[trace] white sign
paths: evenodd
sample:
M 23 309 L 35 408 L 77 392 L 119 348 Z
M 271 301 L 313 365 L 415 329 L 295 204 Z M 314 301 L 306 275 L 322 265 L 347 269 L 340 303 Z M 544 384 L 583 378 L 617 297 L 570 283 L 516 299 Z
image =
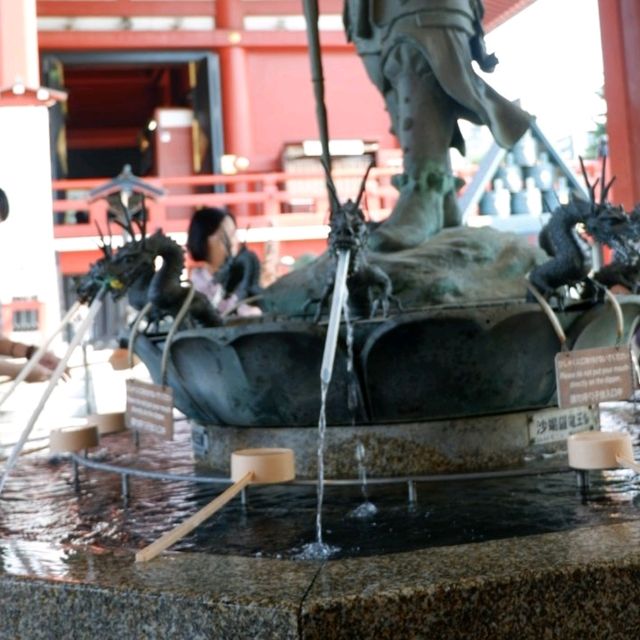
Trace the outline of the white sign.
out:
M 173 436 L 173 396 L 171 388 L 131 379 L 126 381 L 127 395 L 127 402 L 125 418 L 127 427 L 132 430 L 144 431 L 164 436 L 167 440 L 171 440 Z
M 583 407 L 575 407 L 567 409 L 550 409 L 540 411 L 532 415 L 529 421 L 529 436 L 532 444 L 545 444 L 565 440 L 569 435 L 578 432 L 597 429 L 599 424 L 599 413 L 597 408 Z
M 630 350 L 626 347 L 605 347 L 557 353 L 555 361 L 558 398 L 558 406 L 565 408 L 588 405 L 615 400 L 628 400 L 633 392 L 633 370 Z

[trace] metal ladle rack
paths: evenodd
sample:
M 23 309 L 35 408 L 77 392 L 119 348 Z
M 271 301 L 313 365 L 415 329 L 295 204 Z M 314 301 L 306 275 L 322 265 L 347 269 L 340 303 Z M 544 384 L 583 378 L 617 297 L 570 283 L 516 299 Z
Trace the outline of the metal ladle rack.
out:
M 233 481 L 228 477 L 201 475 L 176 474 L 115 465 L 91 459 L 86 452 L 82 455 L 73 452 L 69 454 L 73 467 L 74 475 L 73 482 L 77 490 L 80 486 L 79 470 L 81 466 L 103 472 L 121 475 L 121 496 L 126 502 L 130 494 L 130 478 L 134 477 L 169 482 L 185 482 L 199 484 L 222 485 L 230 485 Z M 407 503 L 413 506 L 417 501 L 416 483 L 426 483 L 496 479 L 564 473 L 575 471 L 568 467 L 541 469 L 515 469 L 475 472 L 383 477 L 367 477 L 367 485 L 392 485 L 407 484 Z M 326 478 L 324 482 L 326 486 L 341 487 L 361 486 L 360 478 L 335 479 Z M 317 479 L 296 479 L 287 484 L 298 486 L 316 486 Z M 246 488 L 240 496 L 244 504 L 246 500 Z

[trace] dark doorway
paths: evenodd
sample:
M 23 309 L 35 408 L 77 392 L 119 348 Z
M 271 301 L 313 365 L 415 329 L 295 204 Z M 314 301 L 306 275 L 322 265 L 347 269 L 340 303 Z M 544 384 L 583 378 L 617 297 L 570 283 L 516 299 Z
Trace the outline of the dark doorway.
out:
M 99 52 L 46 54 L 42 61 L 43 85 L 68 90 L 68 102 L 51 109 L 51 146 L 54 178 L 81 178 L 110 177 L 119 173 L 124 164 L 130 164 L 137 175 L 154 175 L 154 139 L 152 132 L 154 111 L 159 108 L 183 108 L 193 111 L 194 147 L 193 173 L 219 173 L 223 146 L 218 55 L 201 52 Z

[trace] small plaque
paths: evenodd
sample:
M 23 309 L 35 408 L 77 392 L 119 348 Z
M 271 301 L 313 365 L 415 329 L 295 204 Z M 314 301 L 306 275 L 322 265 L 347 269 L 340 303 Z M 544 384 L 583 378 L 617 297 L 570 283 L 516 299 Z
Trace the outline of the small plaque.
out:
M 125 420 L 128 428 L 134 430 L 152 433 L 163 436 L 169 440 L 173 438 L 173 396 L 171 388 L 134 380 L 126 380 L 127 399 Z
M 555 360 L 558 397 L 558 405 L 562 408 L 597 404 L 601 402 L 629 399 L 633 392 L 633 370 L 630 350 L 625 347 L 607 347 L 558 353 Z
M 529 435 L 531 444 L 545 444 L 564 440 L 573 433 L 596 429 L 599 424 L 599 413 L 597 408 L 585 407 L 576 407 L 567 409 L 548 409 L 537 412 L 529 418 Z

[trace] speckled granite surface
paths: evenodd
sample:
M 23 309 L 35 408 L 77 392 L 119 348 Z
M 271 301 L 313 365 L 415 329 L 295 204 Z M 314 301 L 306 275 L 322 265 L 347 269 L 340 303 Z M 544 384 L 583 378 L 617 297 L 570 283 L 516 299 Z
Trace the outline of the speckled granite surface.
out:
M 640 621 L 640 523 L 626 523 L 559 533 L 368 558 L 319 563 L 169 553 L 145 565 L 134 565 L 132 554 L 55 549 L 40 543 L 4 541 L 0 544 L 0 639 L 130 639 L 163 638 L 196 640 L 214 638 L 423 638 L 572 640 L 637 638 Z

